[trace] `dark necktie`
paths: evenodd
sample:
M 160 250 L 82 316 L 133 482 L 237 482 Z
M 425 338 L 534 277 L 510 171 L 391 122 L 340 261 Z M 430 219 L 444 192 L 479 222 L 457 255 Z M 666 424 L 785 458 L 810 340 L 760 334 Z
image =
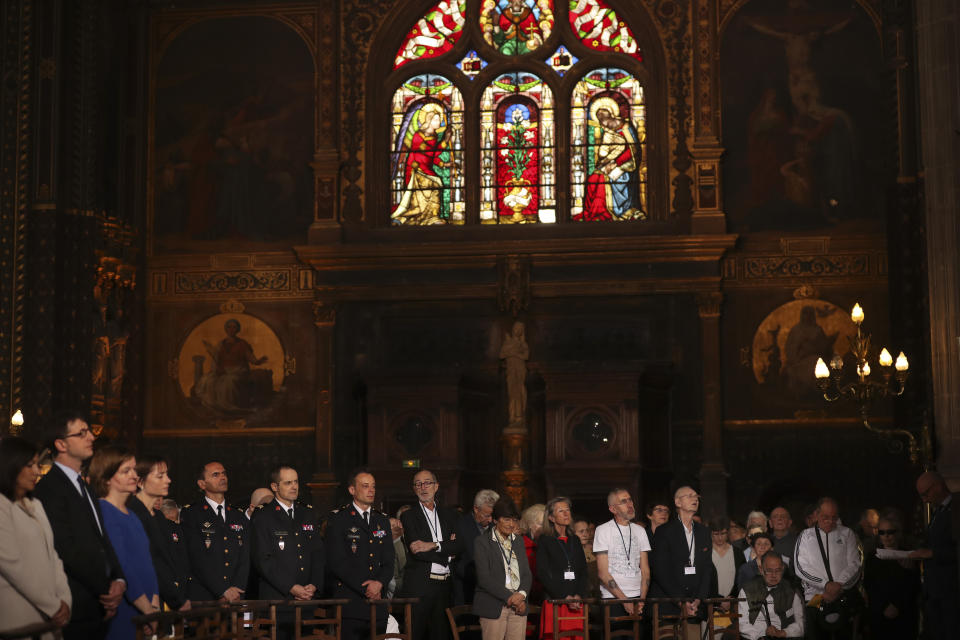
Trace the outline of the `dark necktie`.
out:
M 292 506 L 288 511 L 288 515 L 291 521 L 295 520 L 294 519 L 294 509 Z
M 220 519 L 225 522 L 225 520 L 223 510 L 223 505 L 218 505 L 217 508 L 217 514 Z
M 94 506 L 91 503 L 87 489 L 82 477 L 78 475 L 77 477 L 77 481 L 80 491 L 82 499 L 87 506 L 93 511 L 94 519 L 101 534 L 103 533 L 101 525 Z
M 364 519 L 366 524 L 369 525 L 370 520 L 369 519 L 369 511 L 366 511 L 362 514 L 364 515 Z

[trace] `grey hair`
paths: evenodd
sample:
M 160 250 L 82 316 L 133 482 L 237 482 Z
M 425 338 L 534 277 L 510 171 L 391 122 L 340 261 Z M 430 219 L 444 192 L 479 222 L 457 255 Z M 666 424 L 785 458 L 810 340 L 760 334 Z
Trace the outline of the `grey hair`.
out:
M 757 519 L 763 519 L 765 526 L 769 527 L 769 518 L 765 513 L 761 511 L 756 510 L 749 513 L 746 519 L 746 523 L 748 527 L 751 520 L 756 518 Z
M 492 506 L 499 500 L 500 496 L 497 492 L 489 489 L 482 489 L 476 493 L 473 503 L 474 507 Z

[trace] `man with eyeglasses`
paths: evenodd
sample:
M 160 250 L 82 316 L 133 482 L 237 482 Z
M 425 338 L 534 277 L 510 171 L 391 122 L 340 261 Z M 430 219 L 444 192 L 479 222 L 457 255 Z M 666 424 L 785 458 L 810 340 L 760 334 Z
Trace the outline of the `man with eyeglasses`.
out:
M 652 573 L 651 596 L 662 598 L 686 598 L 682 608 L 671 605 L 660 606 L 661 615 L 681 615 L 699 622 L 705 619 L 707 609 L 702 602 L 710 596 L 713 575 L 711 531 L 705 526 L 693 520 L 699 508 L 700 496 L 691 486 L 683 486 L 676 490 L 674 498 L 677 517 L 657 529 L 653 539 L 650 564 Z M 689 638 L 700 638 L 700 625 L 694 623 L 687 626 Z
M 405 539 L 409 549 L 401 593 L 401 597 L 420 597 L 420 602 L 413 607 L 413 640 L 444 640 L 449 637 L 449 627 L 444 610 L 451 605 L 452 585 L 451 563 L 462 551 L 462 545 L 456 534 L 457 517 L 454 512 L 441 508 L 435 500 L 439 485 L 434 472 L 425 469 L 416 473 L 413 478 L 413 490 L 419 502 L 401 516 Z
M 922 501 L 934 507 L 926 532 L 926 547 L 912 553 L 910 557 L 923 559 L 924 580 L 923 585 L 925 624 L 930 638 L 954 638 L 960 626 L 960 581 L 958 577 L 958 543 L 960 539 L 960 520 L 954 498 L 943 477 L 935 472 L 928 471 L 921 475 L 916 482 L 916 489 Z
M 767 552 L 762 559 L 762 574 L 747 582 L 739 592 L 739 625 L 741 636 L 749 640 L 757 640 L 775 638 L 785 638 L 798 639 L 804 637 L 804 606 L 800 595 L 789 582 L 782 579 L 786 568 L 780 555 L 775 552 Z
M 795 549 L 794 568 L 802 583 L 804 592 L 807 638 L 850 638 L 853 624 L 862 604 L 856 587 L 860 577 L 861 562 L 858 541 L 855 532 L 839 523 L 839 509 L 835 500 L 826 496 L 817 502 L 817 521 L 813 526 L 804 530 L 799 536 Z
M 65 412 L 58 415 L 46 430 L 44 444 L 52 454 L 54 463 L 35 489 L 34 496 L 40 500 L 47 514 L 54 536 L 54 546 L 64 565 L 73 601 L 70 621 L 64 630 L 64 639 L 102 639 L 106 634 L 109 620 L 116 612 L 126 587 L 126 583 L 112 544 L 105 532 L 98 499 L 83 478 L 83 464 L 92 457 L 95 436 L 79 412 Z
M 608 494 L 607 503 L 613 519 L 597 526 L 594 536 L 593 551 L 596 558 L 601 597 L 607 599 L 647 598 L 651 577 L 648 555 L 650 546 L 646 531 L 633 521 L 636 515 L 634 503 L 629 491 L 623 488 L 615 488 Z M 645 605 L 643 601 L 633 604 L 629 603 L 610 605 L 610 615 L 617 617 L 634 614 L 634 606 L 638 614 L 644 611 Z M 612 628 L 616 630 L 630 629 L 633 623 L 622 622 Z

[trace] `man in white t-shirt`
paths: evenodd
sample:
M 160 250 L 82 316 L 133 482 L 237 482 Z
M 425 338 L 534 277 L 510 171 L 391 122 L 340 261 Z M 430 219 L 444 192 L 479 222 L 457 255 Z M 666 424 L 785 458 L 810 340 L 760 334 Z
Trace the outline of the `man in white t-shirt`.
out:
M 646 598 L 650 582 L 648 554 L 651 548 L 646 532 L 641 526 L 632 522 L 635 517 L 635 506 L 629 491 L 618 487 L 608 494 L 608 508 L 615 518 L 597 527 L 594 538 L 593 551 L 596 556 L 602 599 Z M 611 616 L 620 616 L 634 613 L 634 605 L 629 604 L 611 606 Z M 637 613 L 643 612 L 644 603 L 639 601 L 636 605 Z

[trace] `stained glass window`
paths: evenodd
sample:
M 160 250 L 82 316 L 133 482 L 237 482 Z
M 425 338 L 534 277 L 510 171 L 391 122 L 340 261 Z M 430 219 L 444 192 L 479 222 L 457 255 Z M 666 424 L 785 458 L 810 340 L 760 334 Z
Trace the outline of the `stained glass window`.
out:
M 450 80 L 440 75 L 422 74 L 408 79 L 394 92 L 392 121 L 393 129 L 393 150 L 391 154 L 392 198 L 391 220 L 398 225 L 464 224 L 464 186 L 462 149 L 463 129 L 463 104 L 460 92 Z
M 439 57 L 452 49 L 462 33 L 464 21 L 463 15 L 466 4 L 466 0 L 442 0 L 419 20 L 407 35 L 396 56 L 394 65 L 395 69 L 413 60 Z
M 393 93 L 389 142 L 389 156 L 390 220 L 392 225 L 539 224 L 599 221 L 640 221 L 648 219 L 647 120 L 642 49 L 621 14 L 636 0 L 443 0 L 432 0 L 432 7 L 414 22 L 394 58 L 392 82 L 401 82 Z M 550 83 L 565 87 L 570 93 L 555 97 Z M 558 154 L 555 145 L 558 134 L 568 153 Z M 403 66 L 424 59 L 413 68 Z
M 588 46 L 599 51 L 611 51 L 629 54 L 641 62 L 643 58 L 639 46 L 630 29 L 606 3 L 601 0 L 569 0 L 569 22 L 576 36 Z
M 550 36 L 554 29 L 554 13 L 552 0 L 482 0 L 479 23 L 485 41 L 504 55 L 514 56 L 527 54 L 539 48 Z
M 617 68 L 602 68 L 587 73 L 574 88 L 571 104 L 571 217 L 576 221 L 621 220 L 646 220 L 647 188 L 647 172 L 645 146 L 646 122 L 643 88 L 632 74 Z
M 554 148 L 554 126 L 553 97 L 550 88 L 533 73 L 519 71 L 501 74 L 484 91 L 481 102 L 481 191 L 480 220 L 482 224 L 556 222 Z

